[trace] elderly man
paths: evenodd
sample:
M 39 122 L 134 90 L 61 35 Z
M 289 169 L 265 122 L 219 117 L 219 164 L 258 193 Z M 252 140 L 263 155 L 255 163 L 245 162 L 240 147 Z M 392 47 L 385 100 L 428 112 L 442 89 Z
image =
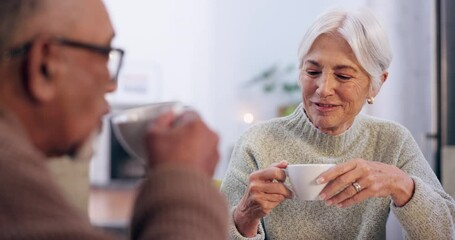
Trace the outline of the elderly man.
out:
M 105 8 L 100 0 L 1 0 L 0 8 L 0 239 L 110 239 L 107 235 L 92 228 L 86 218 L 77 214 L 64 199 L 49 175 L 45 162 L 47 157 L 76 153 L 79 148 L 100 125 L 102 116 L 108 112 L 108 105 L 103 95 L 116 89 L 116 80 L 124 51 L 110 47 L 114 31 Z M 178 118 L 170 113 L 157 120 L 148 132 L 149 174 L 143 184 L 135 206 L 131 231 L 133 239 L 226 239 L 227 211 L 224 198 L 212 184 L 211 177 L 218 159 L 217 144 L 219 138 L 193 113 L 185 113 Z

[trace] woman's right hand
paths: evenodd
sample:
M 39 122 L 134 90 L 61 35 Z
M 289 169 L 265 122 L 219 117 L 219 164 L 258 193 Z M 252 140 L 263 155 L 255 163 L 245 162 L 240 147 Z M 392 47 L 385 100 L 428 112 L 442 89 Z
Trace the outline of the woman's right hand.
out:
M 286 179 L 286 175 L 284 171 L 287 167 L 288 164 L 285 160 L 278 163 L 275 163 L 268 167 L 251 173 L 249 177 L 249 182 L 247 190 L 237 206 L 233 214 L 234 222 L 239 232 L 246 237 L 252 237 L 257 235 L 260 219 L 270 213 L 273 208 L 274 208 L 286 199 L 292 198 L 292 192 L 283 184 Z

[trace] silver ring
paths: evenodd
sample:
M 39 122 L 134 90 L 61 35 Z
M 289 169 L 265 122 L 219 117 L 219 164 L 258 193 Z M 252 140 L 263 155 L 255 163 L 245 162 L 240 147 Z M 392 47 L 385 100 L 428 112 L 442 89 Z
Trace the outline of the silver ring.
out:
M 357 193 L 359 193 L 362 189 L 362 188 L 359 183 L 355 182 L 353 183 L 352 184 L 352 185 Z

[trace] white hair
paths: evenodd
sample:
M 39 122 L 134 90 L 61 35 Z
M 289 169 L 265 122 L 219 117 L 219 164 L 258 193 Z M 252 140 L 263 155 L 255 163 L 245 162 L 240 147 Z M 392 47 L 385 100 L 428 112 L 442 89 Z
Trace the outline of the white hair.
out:
M 358 61 L 363 68 L 369 75 L 373 90 L 377 91 L 381 84 L 381 75 L 389 66 L 392 59 L 392 55 L 391 50 L 387 36 L 381 25 L 373 14 L 369 10 L 363 9 L 355 12 L 349 12 L 341 10 L 331 10 L 320 16 L 317 19 L 310 27 L 304 36 L 299 48 L 298 54 L 299 58 L 299 66 L 302 67 L 304 59 L 314 42 L 321 34 L 330 33 L 336 33 L 346 40 L 350 46 Z

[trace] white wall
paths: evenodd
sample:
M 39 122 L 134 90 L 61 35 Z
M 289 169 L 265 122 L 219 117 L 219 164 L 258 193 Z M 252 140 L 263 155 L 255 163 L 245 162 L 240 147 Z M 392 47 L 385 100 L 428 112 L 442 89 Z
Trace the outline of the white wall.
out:
M 120 73 L 128 76 L 128 80 L 134 79 L 137 74 L 145 74 L 150 82 L 148 95 L 136 99 L 132 102 L 140 103 L 153 101 L 174 100 L 180 100 L 192 105 L 203 104 L 205 99 L 201 99 L 207 91 L 206 86 L 208 58 L 208 51 L 207 47 L 209 36 L 208 28 L 210 19 L 208 17 L 209 1 L 202 0 L 198 1 L 147 1 L 133 0 L 127 1 L 112 0 L 105 1 L 111 14 L 112 19 L 117 32 L 114 44 L 123 47 L 126 51 L 125 67 Z M 132 90 L 129 94 L 124 91 L 124 81 L 120 83 L 118 96 L 114 98 L 116 102 L 129 102 L 136 94 Z

